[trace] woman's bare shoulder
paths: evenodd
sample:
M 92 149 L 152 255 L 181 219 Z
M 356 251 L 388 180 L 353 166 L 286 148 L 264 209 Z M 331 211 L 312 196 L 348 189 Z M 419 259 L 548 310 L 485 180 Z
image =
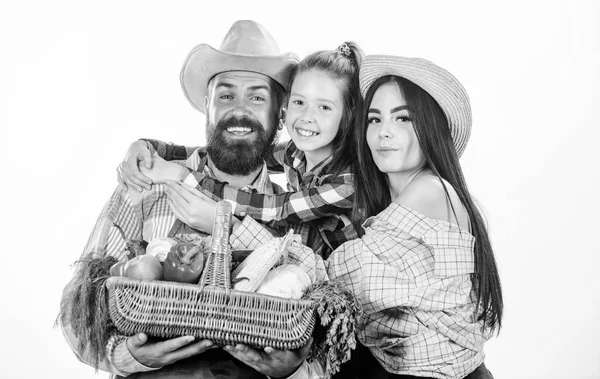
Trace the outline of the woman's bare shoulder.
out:
M 425 173 L 414 179 L 394 201 L 399 204 L 403 205 L 430 218 L 445 221 L 459 225 L 468 229 L 468 217 L 465 209 L 460 201 L 454 188 L 447 182 L 431 173 Z M 453 207 L 456 214 L 456 218 L 451 208 Z

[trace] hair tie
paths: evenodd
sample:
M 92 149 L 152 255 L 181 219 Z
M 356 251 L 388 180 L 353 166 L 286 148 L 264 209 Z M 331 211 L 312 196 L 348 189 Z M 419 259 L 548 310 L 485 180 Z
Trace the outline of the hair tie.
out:
M 345 43 L 344 43 L 338 47 L 338 49 L 344 56 L 349 57 L 351 53 L 351 50 L 349 46 Z

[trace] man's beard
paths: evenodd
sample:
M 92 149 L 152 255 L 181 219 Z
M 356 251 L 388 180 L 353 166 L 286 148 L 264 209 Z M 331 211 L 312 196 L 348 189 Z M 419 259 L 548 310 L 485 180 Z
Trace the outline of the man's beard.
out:
M 217 169 L 227 174 L 238 176 L 244 176 L 248 175 L 262 166 L 266 156 L 272 152 L 272 144 L 277 132 L 277 127 L 271 127 L 271 133 L 268 135 L 261 124 L 256 120 L 246 116 L 238 117 L 232 116 L 219 121 L 210 135 L 208 135 L 207 148 L 207 152 L 211 160 Z M 231 139 L 227 138 L 225 135 L 227 128 L 233 126 L 248 127 L 254 132 L 256 132 L 256 137 L 254 141 Z

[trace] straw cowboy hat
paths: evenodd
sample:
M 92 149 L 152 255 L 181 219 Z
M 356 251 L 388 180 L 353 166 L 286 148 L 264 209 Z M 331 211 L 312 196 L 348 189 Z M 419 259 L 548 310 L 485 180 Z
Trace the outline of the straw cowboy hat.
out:
M 263 74 L 271 78 L 283 86 L 287 91 L 290 73 L 298 62 L 297 56 L 292 53 L 281 54 L 278 45 L 268 31 L 261 25 L 254 21 L 248 20 L 241 20 L 234 23 L 224 38 L 219 49 L 215 49 L 207 44 L 201 44 L 194 47 L 188 55 L 183 65 L 180 75 L 180 79 L 184 94 L 194 108 L 204 113 L 205 97 L 210 79 L 219 73 L 231 71 L 248 71 Z
M 359 76 L 361 93 L 364 97 L 370 87 L 378 78 L 389 75 L 395 75 L 409 80 L 419 86 L 431 95 L 441 107 L 448 121 L 451 134 L 458 156 L 460 157 L 465 148 L 471 133 L 472 115 L 468 96 L 465 89 L 455 77 L 444 69 L 425 59 L 382 55 L 372 55 L 364 57 Z

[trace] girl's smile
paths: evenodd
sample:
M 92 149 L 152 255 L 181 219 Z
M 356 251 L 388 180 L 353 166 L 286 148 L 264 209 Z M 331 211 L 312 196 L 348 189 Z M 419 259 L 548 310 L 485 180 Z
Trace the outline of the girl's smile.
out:
M 343 95 L 340 81 L 317 69 L 312 69 L 307 71 L 300 72 L 295 78 L 292 85 L 287 109 L 286 122 L 288 132 L 299 150 L 303 150 L 310 167 L 329 157 L 332 153 L 333 142 L 338 132 L 343 111 Z

